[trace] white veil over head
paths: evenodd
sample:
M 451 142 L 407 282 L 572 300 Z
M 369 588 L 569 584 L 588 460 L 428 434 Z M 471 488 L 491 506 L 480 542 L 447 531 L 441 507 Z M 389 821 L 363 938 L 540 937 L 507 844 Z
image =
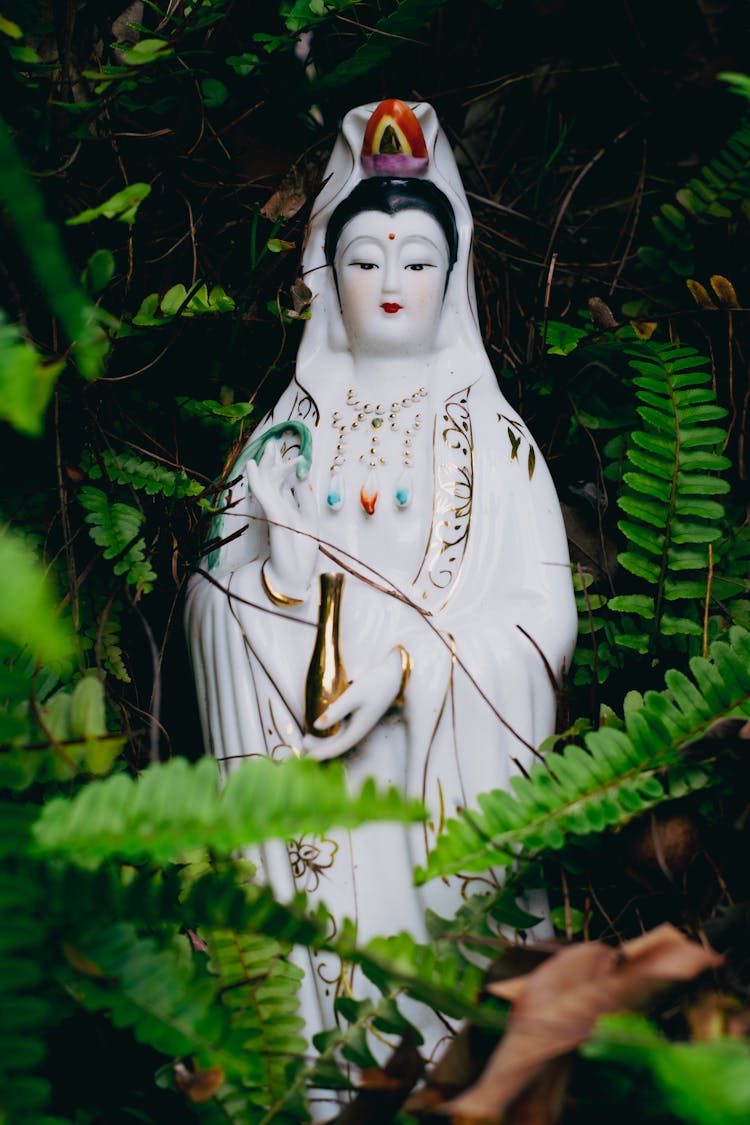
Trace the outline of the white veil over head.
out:
M 367 124 L 379 103 L 369 103 L 352 109 L 345 117 L 324 174 L 324 185 L 313 206 L 302 264 L 303 278 L 314 294 L 311 320 L 306 324 L 297 359 L 297 380 L 318 396 L 329 380 L 335 385 L 350 378 L 351 362 L 332 270 L 326 261 L 324 245 L 328 222 L 337 207 L 367 175 L 360 156 Z M 466 371 L 472 371 L 474 381 L 483 374 L 492 374 L 479 331 L 472 259 L 473 221 L 453 153 L 433 107 L 426 103 L 408 103 L 422 129 L 429 158 L 428 166 L 419 178 L 431 181 L 446 197 L 454 213 L 458 235 L 457 261 L 452 269 L 444 300 L 438 343 L 440 362 L 431 375 L 431 390 L 444 395 L 466 383 Z

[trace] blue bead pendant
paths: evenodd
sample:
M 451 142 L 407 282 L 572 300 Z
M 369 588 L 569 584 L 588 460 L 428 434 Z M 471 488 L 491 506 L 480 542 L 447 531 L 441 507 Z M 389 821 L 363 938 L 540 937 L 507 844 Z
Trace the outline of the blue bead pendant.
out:
M 397 482 L 394 493 L 394 501 L 397 508 L 403 510 L 409 506 L 412 496 L 412 488 L 411 473 L 409 469 L 406 469 Z
M 343 475 L 335 469 L 330 476 L 326 498 L 326 502 L 329 509 L 333 511 L 337 511 L 342 507 L 345 498 L 344 483 Z

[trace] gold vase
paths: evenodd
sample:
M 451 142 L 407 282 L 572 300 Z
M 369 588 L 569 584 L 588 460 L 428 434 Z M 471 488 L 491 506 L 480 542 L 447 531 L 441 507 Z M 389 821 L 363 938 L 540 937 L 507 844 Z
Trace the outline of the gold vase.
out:
M 305 724 L 308 731 L 319 737 L 330 737 L 340 728 L 340 722 L 325 731 L 316 730 L 313 724 L 320 716 L 349 686 L 340 648 L 340 610 L 345 576 L 341 573 L 322 573 L 320 577 L 320 600 L 317 633 L 305 684 Z

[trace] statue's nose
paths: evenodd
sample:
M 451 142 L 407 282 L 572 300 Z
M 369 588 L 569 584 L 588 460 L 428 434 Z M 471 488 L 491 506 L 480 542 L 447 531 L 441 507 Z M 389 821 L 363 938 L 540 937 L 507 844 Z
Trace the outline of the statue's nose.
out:
M 398 262 L 395 257 L 386 259 L 383 281 L 383 292 L 386 294 L 391 294 L 399 291 L 399 275 Z

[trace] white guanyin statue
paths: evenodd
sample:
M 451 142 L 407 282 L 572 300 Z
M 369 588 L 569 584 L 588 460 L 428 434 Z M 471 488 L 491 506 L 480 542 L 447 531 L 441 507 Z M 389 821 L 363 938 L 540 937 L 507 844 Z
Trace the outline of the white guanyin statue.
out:
M 472 267 L 472 219 L 451 149 L 430 105 L 390 101 L 354 108 L 345 118 L 314 207 L 303 262 L 303 278 L 314 294 L 293 379 L 234 464 L 213 535 L 221 542 L 189 584 L 187 626 L 206 744 L 227 769 L 246 756 L 303 754 L 322 761 L 343 755 L 353 788 L 369 776 L 423 800 L 431 815 L 425 826 L 377 824 L 266 850 L 263 872 L 282 898 L 301 888 L 326 904 L 335 927 L 345 916 L 356 921 L 360 941 L 404 930 L 425 941 L 424 908 L 450 917 L 461 903 L 462 879 L 438 880 L 416 889 L 411 880 L 447 818 L 531 763 L 533 748 L 555 728 L 554 685 L 573 650 L 576 619 L 566 538 L 559 505 L 547 467 L 521 419 L 500 393 L 478 329 Z M 302 1009 L 309 1034 L 334 1024 L 333 999 L 344 983 L 334 957 L 305 955 Z

